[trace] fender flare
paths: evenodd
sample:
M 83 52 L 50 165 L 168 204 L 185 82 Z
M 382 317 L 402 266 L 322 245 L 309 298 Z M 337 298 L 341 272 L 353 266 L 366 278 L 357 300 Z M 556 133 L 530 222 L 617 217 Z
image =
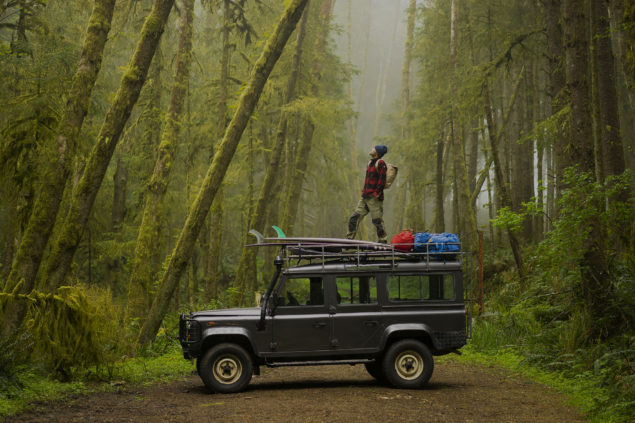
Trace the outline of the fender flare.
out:
M 380 342 L 381 350 L 384 351 L 387 343 L 390 336 L 396 333 L 403 332 L 413 332 L 417 333 L 424 334 L 430 339 L 432 343 L 431 347 L 438 349 L 438 343 L 435 336 L 433 331 L 428 325 L 421 323 L 405 323 L 401 324 L 394 324 L 387 327 L 384 331 L 381 337 Z
M 208 339 L 216 337 L 237 337 L 244 338 L 249 345 L 253 354 L 257 356 L 259 352 L 253 339 L 249 331 L 242 327 L 211 327 L 205 329 L 202 334 L 202 345 L 207 345 L 210 341 Z

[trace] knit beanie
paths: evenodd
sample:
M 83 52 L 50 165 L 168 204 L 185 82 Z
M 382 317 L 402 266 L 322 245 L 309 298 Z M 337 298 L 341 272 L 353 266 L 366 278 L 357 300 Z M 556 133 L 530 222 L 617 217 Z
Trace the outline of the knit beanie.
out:
M 384 156 L 388 151 L 388 150 L 387 146 L 383 145 L 377 145 L 374 147 L 377 154 L 380 158 Z

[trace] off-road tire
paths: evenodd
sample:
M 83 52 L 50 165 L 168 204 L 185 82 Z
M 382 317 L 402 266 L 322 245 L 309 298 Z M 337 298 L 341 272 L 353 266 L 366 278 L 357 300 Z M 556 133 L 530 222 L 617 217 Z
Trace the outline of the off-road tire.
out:
M 434 364 L 433 357 L 429 349 L 426 345 L 419 341 L 411 339 L 407 339 L 396 342 L 389 347 L 384 357 L 382 365 L 383 372 L 388 382 L 396 388 L 409 389 L 415 389 L 424 386 L 429 380 L 432 375 Z
M 249 383 L 251 379 L 253 371 L 252 359 L 247 351 L 239 345 L 230 343 L 221 343 L 208 350 L 201 358 L 199 368 L 199 374 L 205 385 L 211 390 L 218 393 L 234 393 L 243 390 Z

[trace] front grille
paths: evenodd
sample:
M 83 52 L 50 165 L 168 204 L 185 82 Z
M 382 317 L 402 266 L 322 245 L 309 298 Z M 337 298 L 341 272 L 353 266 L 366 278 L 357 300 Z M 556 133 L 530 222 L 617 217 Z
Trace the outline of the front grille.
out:
M 180 320 L 179 331 L 179 338 L 182 343 L 192 343 L 200 341 L 201 335 L 200 325 L 198 321 L 188 319 L 182 316 Z

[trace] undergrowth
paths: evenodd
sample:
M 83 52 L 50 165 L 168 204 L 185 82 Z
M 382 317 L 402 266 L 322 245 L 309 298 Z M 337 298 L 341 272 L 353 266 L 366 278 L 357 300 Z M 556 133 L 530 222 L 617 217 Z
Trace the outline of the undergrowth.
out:
M 191 374 L 195 367 L 188 361 L 183 359 L 182 353 L 179 346 L 173 346 L 164 354 L 153 357 L 148 356 L 124 359 L 114 365 L 111 379 L 103 380 L 103 374 L 94 368 L 86 370 L 74 380 L 69 382 L 63 382 L 49 377 L 36 369 L 25 367 L 20 368 L 15 375 L 19 383 L 20 388 L 9 393 L 0 388 L 0 416 L 10 416 L 26 410 L 35 406 L 55 400 L 63 400 L 77 394 L 84 394 L 92 392 L 115 390 L 128 384 L 147 384 L 159 381 L 168 381 Z
M 10 416 L 43 403 L 64 399 L 76 394 L 115 389 L 127 384 L 141 384 L 174 379 L 191 373 L 194 367 L 189 361 L 184 360 L 178 340 L 178 314 L 172 313 L 166 317 L 154 343 L 145 351 L 134 351 L 134 336 L 128 335 L 135 333 L 134 321 L 128 328 L 123 326 L 121 312 L 112 304 L 110 292 L 80 286 L 64 287 L 54 294 L 35 293 L 22 298 L 30 303 L 26 321 L 18 334 L 0 341 L 0 416 Z
M 492 358 L 508 367 L 516 368 L 569 394 L 577 405 L 596 422 L 630 422 L 635 411 L 635 252 L 632 240 L 635 228 L 635 205 L 632 198 L 624 202 L 613 201 L 619 191 L 627 189 L 630 175 L 626 174 L 603 183 L 594 182 L 593 176 L 568 170 L 566 182 L 569 188 L 563 191 L 559 218 L 540 244 L 525 250 L 527 276 L 523 280 L 510 268 L 495 273 L 487 282 L 486 312 L 474 320 L 473 340 L 467 350 L 474 359 Z M 603 279 L 595 282 L 602 290 L 602 298 L 589 297 L 588 281 L 582 276 L 589 273 L 585 258 L 589 251 L 603 256 Z M 528 218 L 537 211 L 534 203 L 513 218 Z M 603 239 L 594 239 L 589 228 L 601 222 Z M 499 224 L 509 227 L 512 212 L 506 212 Z M 603 307 L 599 313 L 593 301 L 602 301 Z

